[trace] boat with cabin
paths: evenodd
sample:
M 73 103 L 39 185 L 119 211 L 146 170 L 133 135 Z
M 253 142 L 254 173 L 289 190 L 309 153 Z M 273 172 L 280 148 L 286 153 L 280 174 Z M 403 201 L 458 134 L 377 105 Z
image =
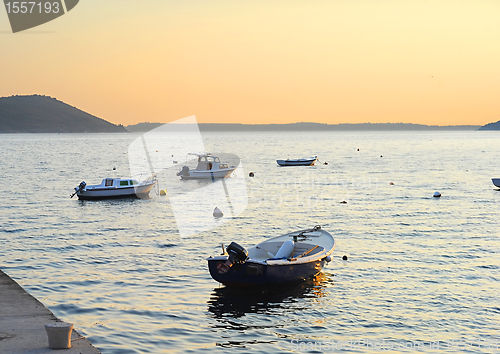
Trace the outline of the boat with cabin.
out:
M 140 182 L 136 179 L 132 178 L 104 178 L 100 184 L 94 185 L 87 185 L 86 182 L 82 181 L 71 196 L 77 195 L 79 200 L 95 200 L 102 199 L 125 198 L 148 198 L 151 190 L 157 182 L 156 173 L 146 179 Z
M 210 179 L 225 178 L 229 176 L 237 167 L 236 165 L 230 165 L 226 163 L 221 162 L 219 157 L 215 156 L 210 153 L 189 153 L 187 159 L 191 156 L 195 156 L 197 159 L 197 165 L 195 169 L 190 169 L 190 166 L 184 165 L 177 175 L 186 180 L 193 179 Z

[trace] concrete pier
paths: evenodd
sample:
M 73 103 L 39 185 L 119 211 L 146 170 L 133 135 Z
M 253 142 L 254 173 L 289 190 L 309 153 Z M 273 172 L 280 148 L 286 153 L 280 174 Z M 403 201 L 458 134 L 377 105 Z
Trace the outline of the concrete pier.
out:
M 71 340 L 71 348 L 67 349 L 55 350 L 49 348 L 48 343 L 48 337 L 44 325 L 61 321 L 55 317 L 49 309 L 36 299 L 25 291 L 21 286 L 0 270 L 0 353 L 5 354 L 44 354 L 48 353 L 89 354 L 100 354 L 100 351 L 96 348 L 85 338 L 79 339 L 82 336 L 73 329 Z M 72 319 L 64 319 L 70 323 Z

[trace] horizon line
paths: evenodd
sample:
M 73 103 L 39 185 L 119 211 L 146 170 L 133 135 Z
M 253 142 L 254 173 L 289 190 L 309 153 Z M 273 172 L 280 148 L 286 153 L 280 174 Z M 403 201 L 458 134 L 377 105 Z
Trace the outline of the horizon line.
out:
M 468 124 L 446 125 L 431 125 L 419 123 L 411 123 L 399 122 L 395 123 L 391 122 L 377 123 L 368 122 L 358 123 L 333 123 L 305 122 L 283 123 L 229 123 L 199 122 L 195 124 L 201 125 L 205 124 L 222 125 L 234 125 L 257 126 L 262 126 L 283 125 L 306 124 L 324 125 L 328 126 L 351 125 L 361 125 L 365 124 L 380 125 L 385 125 L 389 124 L 396 125 L 414 125 L 430 127 L 451 127 L 468 126 L 472 127 L 479 126 L 484 126 L 480 124 Z M 167 123 L 159 122 L 139 122 L 141 123 L 130 124 L 126 126 L 133 126 L 141 124 L 174 124 L 185 125 L 182 123 L 177 123 L 171 122 Z M 188 124 L 193 124 L 191 123 L 185 123 Z

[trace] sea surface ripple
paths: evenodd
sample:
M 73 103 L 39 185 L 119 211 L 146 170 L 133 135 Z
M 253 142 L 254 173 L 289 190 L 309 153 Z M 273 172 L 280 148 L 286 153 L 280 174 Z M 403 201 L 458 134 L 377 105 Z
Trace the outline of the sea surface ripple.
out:
M 438 132 L 214 132 L 202 134 L 207 151 L 237 154 L 242 160 L 248 203 L 241 215 L 222 219 L 217 227 L 188 237 L 180 237 L 169 199 L 152 192 L 150 200 L 134 199 L 99 201 L 80 201 L 68 197 L 82 180 L 95 185 L 104 177 L 129 176 L 128 146 L 139 134 L 20 134 L 0 135 L 0 199 L 0 268 L 46 305 L 58 317 L 69 322 L 104 353 L 217 353 L 344 352 L 366 353 L 417 350 L 433 353 L 443 352 L 491 353 L 500 351 L 500 238 L 500 191 L 492 185 L 491 178 L 500 176 L 500 132 Z M 211 280 L 205 258 L 220 253 L 221 245 L 233 241 L 248 247 L 267 238 L 318 224 L 335 236 L 337 243 L 334 259 L 316 279 L 299 285 L 253 291 L 228 289 Z M 274 160 L 318 155 L 321 163 L 311 167 L 279 167 Z M 442 198 L 432 198 L 435 191 L 441 192 Z M 179 156 L 180 167 L 186 157 Z

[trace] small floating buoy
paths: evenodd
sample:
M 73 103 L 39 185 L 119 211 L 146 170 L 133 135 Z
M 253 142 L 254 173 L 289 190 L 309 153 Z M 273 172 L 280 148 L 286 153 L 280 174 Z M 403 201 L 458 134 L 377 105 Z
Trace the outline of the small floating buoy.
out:
M 341 204 L 346 204 L 348 203 L 344 200 L 339 203 Z
M 328 162 L 324 162 L 323 165 L 328 165 Z
M 116 167 L 113 167 L 113 170 L 116 170 Z
M 254 177 L 254 173 L 252 172 L 250 172 L 249 175 L 249 177 Z
M 433 197 L 437 198 L 441 197 L 441 192 L 440 194 L 437 190 L 433 195 Z
M 213 212 L 213 216 L 218 218 L 223 216 L 223 212 L 217 207 L 216 206 Z
M 165 196 L 167 194 L 167 190 L 166 189 L 164 190 L 160 190 L 160 194 L 161 196 Z
M 358 151 L 360 151 L 359 147 L 357 150 Z
M 348 258 L 345 254 L 342 258 L 344 260 L 348 260 Z
M 383 155 L 380 155 L 380 157 L 383 157 Z
M 390 182 L 390 185 L 394 185 L 394 182 Z

